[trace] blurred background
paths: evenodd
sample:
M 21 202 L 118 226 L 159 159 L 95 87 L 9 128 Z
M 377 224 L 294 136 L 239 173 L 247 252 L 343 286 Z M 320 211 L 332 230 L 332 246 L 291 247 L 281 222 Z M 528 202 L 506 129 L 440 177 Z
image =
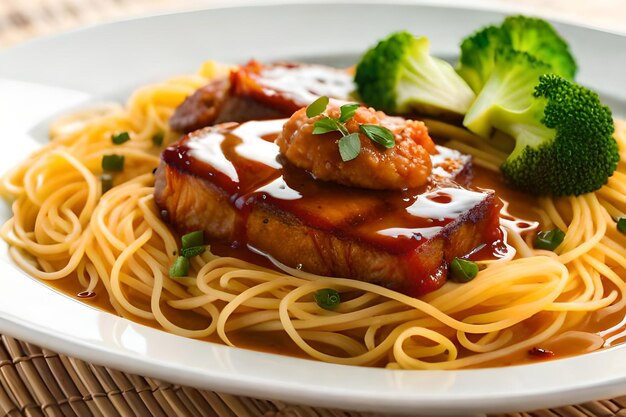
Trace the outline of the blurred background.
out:
M 209 6 L 226 6 L 243 3 L 247 4 L 277 2 L 282 0 L 0 0 L 0 47 L 6 47 L 27 39 L 91 24 L 123 18 L 128 18 L 146 14 L 160 13 Z M 475 7 L 512 7 L 522 12 L 533 13 L 601 28 L 626 34 L 626 0 L 453 0 L 445 0 L 437 1 L 431 0 L 430 3 L 460 5 L 465 4 Z M 296 2 L 301 0 L 284 0 L 290 2 Z M 412 0 L 399 0 L 408 3 Z

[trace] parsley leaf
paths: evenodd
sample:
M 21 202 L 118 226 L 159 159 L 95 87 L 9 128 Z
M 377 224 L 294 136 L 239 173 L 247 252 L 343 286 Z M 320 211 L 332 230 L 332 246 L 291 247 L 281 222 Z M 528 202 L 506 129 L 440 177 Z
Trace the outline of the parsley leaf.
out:
M 313 134 L 323 134 L 335 131 L 342 131 L 338 121 L 329 117 L 325 117 L 319 120 L 314 123 L 314 127 Z
M 359 104 L 353 103 L 354 104 L 349 104 L 343 105 L 340 107 L 341 115 L 339 119 L 340 124 L 341 123 L 345 123 L 346 122 L 353 117 L 356 111 L 360 106 Z
M 324 112 L 329 102 L 329 98 L 326 96 L 321 96 L 310 104 L 306 109 L 306 113 L 307 117 L 311 118 L 319 115 Z
M 381 145 L 388 149 L 395 146 L 395 139 L 393 133 L 388 129 L 382 126 L 376 125 L 367 124 L 363 124 L 359 126 L 359 130 L 368 137 L 372 141 Z
M 325 116 L 314 122 L 312 134 L 319 135 L 337 131 L 343 136 L 337 142 L 341 158 L 344 162 L 355 159 L 360 154 L 361 148 L 361 144 L 360 137 L 358 132 L 350 133 L 346 126 L 346 122 L 353 118 L 357 110 L 362 105 L 355 103 L 344 104 L 340 108 L 340 118 L 334 118 Z M 392 132 L 383 126 L 367 124 L 358 124 L 360 132 L 365 135 L 372 141 L 388 149 L 395 146 L 395 138 Z M 306 109 L 306 114 L 308 118 L 313 118 L 324 113 L 329 103 L 329 98 L 324 95 L 311 103 Z
M 360 154 L 361 146 L 360 138 L 358 133 L 352 133 L 348 135 L 341 138 L 338 142 L 339 150 L 341 157 L 344 162 L 349 161 L 356 158 Z

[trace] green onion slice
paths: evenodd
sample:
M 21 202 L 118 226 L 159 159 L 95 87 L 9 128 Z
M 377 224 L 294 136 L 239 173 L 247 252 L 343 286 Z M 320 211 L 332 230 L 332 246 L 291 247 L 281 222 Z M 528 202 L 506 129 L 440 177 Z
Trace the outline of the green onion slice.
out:
M 164 140 L 164 136 L 165 136 L 163 132 L 156 132 L 152 137 L 152 142 L 154 146 L 161 146 Z
M 124 167 L 124 155 L 109 154 L 111 155 L 103 155 L 101 164 L 103 171 L 122 171 Z
M 128 132 L 121 132 L 121 133 L 114 135 L 112 135 L 111 139 L 113 143 L 117 145 L 122 144 L 130 140 L 130 136 Z
M 553 251 L 563 242 L 565 236 L 564 232 L 558 229 L 554 229 L 552 230 L 539 232 L 534 241 L 534 247 L 537 249 L 541 249 Z
M 204 243 L 203 230 L 199 230 L 197 231 L 191 232 L 182 236 L 181 240 L 183 249 L 190 248 L 198 246 L 202 246 Z
M 341 301 L 340 294 L 336 290 L 329 288 L 324 288 L 326 289 L 321 289 L 315 292 L 314 297 L 317 304 L 322 308 L 328 310 L 332 310 L 336 309 L 339 305 Z
M 450 265 L 450 272 L 449 277 L 452 281 L 461 283 L 465 283 L 470 281 L 478 275 L 479 269 L 478 265 L 475 262 L 459 258 L 454 258 Z
M 190 266 L 190 262 L 187 258 L 183 256 L 178 256 L 175 260 L 169 271 L 170 277 L 184 277 L 188 275 Z
M 104 173 L 99 176 L 101 183 L 101 193 L 103 194 L 105 193 L 113 187 L 113 178 L 110 174 L 106 173 Z
M 194 247 L 182 248 L 181 251 L 181 255 L 187 258 L 190 258 L 201 254 L 205 252 L 206 248 L 205 246 L 192 246 Z

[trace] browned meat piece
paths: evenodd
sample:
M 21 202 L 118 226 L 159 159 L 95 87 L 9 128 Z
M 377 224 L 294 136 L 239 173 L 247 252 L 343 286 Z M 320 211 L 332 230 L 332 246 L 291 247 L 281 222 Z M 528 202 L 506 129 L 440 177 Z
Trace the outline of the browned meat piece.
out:
M 175 131 L 187 133 L 211 125 L 226 122 L 242 122 L 250 120 L 265 120 L 289 117 L 298 109 L 309 104 L 321 95 L 347 101 L 354 88 L 351 76 L 348 72 L 325 66 L 317 65 L 282 63 L 263 65 L 253 60 L 246 65 L 232 71 L 229 78 L 216 80 L 198 90 L 184 101 L 176 110 L 170 121 L 170 127 Z
M 439 147 L 439 154 L 433 157 L 434 174 L 426 186 L 406 191 L 375 191 L 348 187 L 313 179 L 310 174 L 281 160 L 277 146 L 272 140 L 281 131 L 283 120 L 207 128 L 189 135 L 163 152 L 161 164 L 156 173 L 155 201 L 167 214 L 166 218 L 182 233 L 202 229 L 210 240 L 237 244 L 243 248 L 249 245 L 270 255 L 282 263 L 321 275 L 348 277 L 375 283 L 415 296 L 437 289 L 445 282 L 447 265 L 454 257 L 466 255 L 480 245 L 492 242 L 499 236 L 498 221 L 499 203 L 492 191 L 462 189 L 451 180 L 467 178 L 468 158 L 448 149 Z
M 307 118 L 305 107 L 294 113 L 284 126 L 276 142 L 289 162 L 312 173 L 317 179 L 337 182 L 345 185 L 373 189 L 401 189 L 421 187 L 426 184 L 431 173 L 432 166 L 430 154 L 437 152 L 425 126 L 422 122 L 388 116 L 371 108 L 361 107 L 346 124 L 346 128 L 349 133 L 358 133 L 361 141 L 361 151 L 357 158 L 343 162 L 336 142 L 341 138 L 340 132 L 331 132 L 321 135 L 313 135 L 315 122 L 326 116 L 337 119 L 341 116 L 340 105 L 333 103 L 328 106 L 324 114 L 311 118 Z M 368 139 L 365 135 L 358 132 L 361 124 L 370 124 L 384 126 L 394 134 L 396 145 L 388 150 Z
M 226 99 L 229 87 L 229 81 L 225 78 L 220 78 L 199 89 L 185 100 L 176 110 L 174 115 L 170 121 L 171 128 L 176 131 L 182 131 L 187 132 L 200 129 L 200 128 L 214 124 L 225 99 Z

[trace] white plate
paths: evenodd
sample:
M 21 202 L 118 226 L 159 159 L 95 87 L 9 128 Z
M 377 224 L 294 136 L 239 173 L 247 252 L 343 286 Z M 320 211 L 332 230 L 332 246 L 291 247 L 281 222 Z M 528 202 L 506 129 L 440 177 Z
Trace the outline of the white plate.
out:
M 11 264 L 2 250 L 3 259 L 0 263 L 0 331 L 88 361 L 173 382 L 220 391 L 319 406 L 409 414 L 451 414 L 526 410 L 574 403 L 626 394 L 626 346 L 563 360 L 509 368 L 451 371 L 397 371 L 341 366 L 248 351 L 173 336 L 88 307 L 59 294 L 22 273 Z M 372 3 L 365 5 L 304 4 L 207 10 L 119 22 L 35 41 L 0 52 L 0 135 L 5 144 L 0 156 L 0 166 L 9 167 L 45 140 L 46 124 L 55 113 L 87 102 L 114 98 L 121 100 L 136 86 L 176 74 L 192 72 L 207 58 L 241 63 L 253 57 L 263 60 L 294 58 L 340 62 L 360 54 L 367 46 L 394 30 L 404 29 L 431 37 L 434 52 L 447 58 L 456 55 L 460 39 L 483 24 L 500 21 L 502 13 L 446 7 Z M 558 28 L 570 42 L 581 66 L 579 81 L 597 89 L 617 114 L 626 115 L 626 37 L 559 23 Z M 2 204 L 1 217 L 8 217 L 8 209 Z

